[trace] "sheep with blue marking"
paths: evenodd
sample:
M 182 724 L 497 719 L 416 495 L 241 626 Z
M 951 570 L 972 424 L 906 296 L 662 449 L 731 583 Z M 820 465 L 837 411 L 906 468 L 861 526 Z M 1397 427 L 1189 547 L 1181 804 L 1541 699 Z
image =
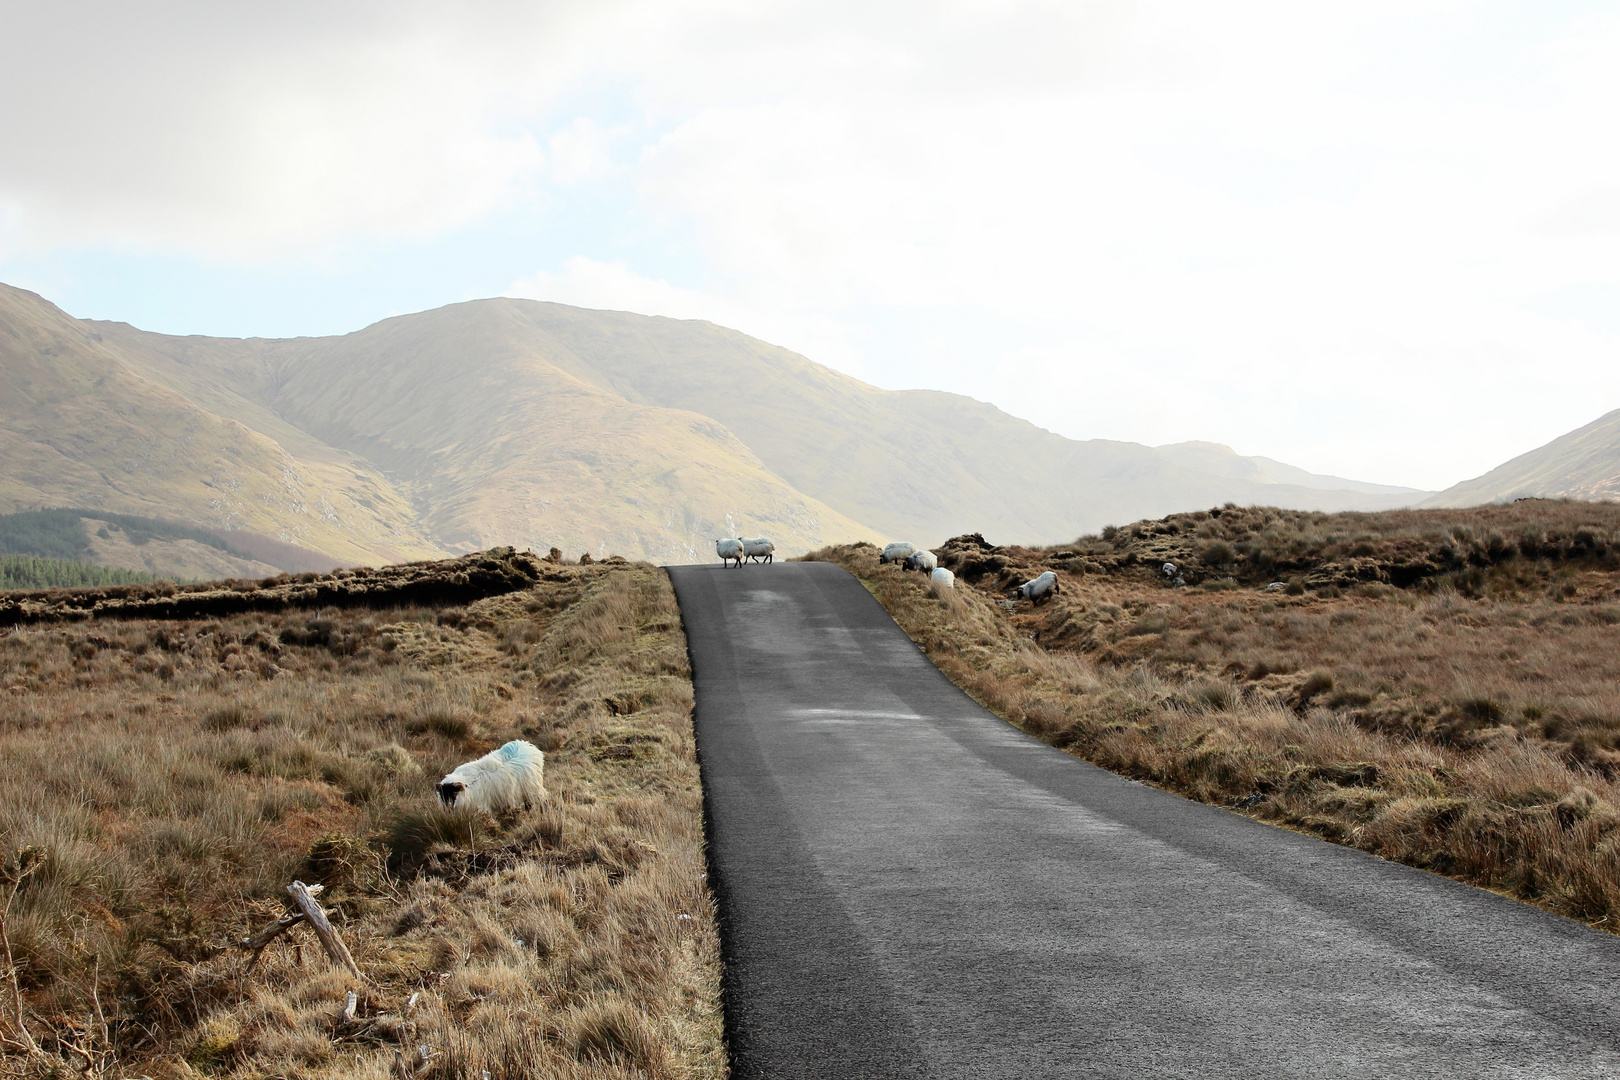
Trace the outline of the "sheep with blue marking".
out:
M 946 589 L 954 589 L 955 581 L 955 575 L 950 569 L 939 567 L 933 570 L 930 576 L 931 582 L 938 587 Z
M 460 765 L 443 779 L 436 788 L 441 803 L 448 808 L 461 808 L 492 813 L 529 807 L 547 796 L 544 786 L 544 752 L 526 741 L 513 740 L 479 759 Z

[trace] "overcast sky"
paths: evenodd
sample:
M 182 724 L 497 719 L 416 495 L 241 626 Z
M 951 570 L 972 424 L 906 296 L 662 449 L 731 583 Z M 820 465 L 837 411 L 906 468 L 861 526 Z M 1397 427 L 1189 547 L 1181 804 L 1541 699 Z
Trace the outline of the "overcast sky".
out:
M 1357 479 L 1439 488 L 1477 474 L 1620 405 L 1620 18 L 1612 4 L 1546 1 L 1177 2 L 546 2 L 192 4 L 0 0 L 0 281 L 36 290 L 76 316 L 117 319 L 162 332 L 276 336 L 349 332 L 385 316 L 500 294 L 722 322 L 887 388 L 931 387 L 974 395 L 1067 436 L 1163 443 L 1200 438 Z

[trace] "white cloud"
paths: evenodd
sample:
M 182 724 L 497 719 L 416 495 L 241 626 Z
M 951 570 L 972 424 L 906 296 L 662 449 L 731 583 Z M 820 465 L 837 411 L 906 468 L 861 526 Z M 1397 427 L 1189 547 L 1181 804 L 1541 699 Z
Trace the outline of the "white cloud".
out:
M 0 159 L 0 253 L 114 244 L 233 260 L 314 258 L 346 237 L 437 237 L 539 206 L 576 249 L 535 258 L 543 272 L 512 284 L 514 294 L 731 324 L 883 385 L 928 385 L 974 393 L 1065 434 L 1161 441 L 1208 437 L 1324 471 L 1426 485 L 1449 484 L 1620 404 L 1612 298 L 1620 279 L 1611 244 L 1620 208 L 1620 21 L 1602 11 L 1431 0 L 1312 6 L 1291 0 L 883 3 L 603 0 L 586 3 L 330 4 L 252 8 L 172 2 L 135 6 L 62 3 L 19 9 L 0 51 Z

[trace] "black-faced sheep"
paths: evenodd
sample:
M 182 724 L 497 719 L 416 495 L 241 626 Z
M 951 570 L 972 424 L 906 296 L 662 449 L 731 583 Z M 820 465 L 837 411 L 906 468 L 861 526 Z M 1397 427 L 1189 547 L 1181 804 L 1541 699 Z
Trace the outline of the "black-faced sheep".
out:
M 508 809 L 527 808 L 547 795 L 544 785 L 544 753 L 526 741 L 514 740 L 479 759 L 460 765 L 437 785 L 438 798 L 447 807 L 460 807 L 493 813 Z
M 930 576 L 933 583 L 943 588 L 954 588 L 955 582 L 955 575 L 950 569 L 939 567 L 933 570 Z
M 752 561 L 760 561 L 768 563 L 773 562 L 774 544 L 770 539 L 762 537 L 754 538 L 743 537 L 739 539 L 742 546 L 744 557 Z
M 910 542 L 890 542 L 883 550 L 880 556 L 880 563 L 886 564 L 892 562 L 902 561 L 911 555 L 916 549 Z
M 1038 604 L 1047 600 L 1053 595 L 1061 591 L 1057 576 L 1053 571 L 1047 571 L 1013 590 L 1016 596 Z
M 914 551 L 904 559 L 902 566 L 909 570 L 917 570 L 930 573 L 937 567 L 937 558 L 931 550 L 919 549 Z
M 722 538 L 715 541 L 717 555 L 721 557 L 723 566 L 734 560 L 740 569 L 744 555 L 744 547 L 741 539 L 731 538 Z

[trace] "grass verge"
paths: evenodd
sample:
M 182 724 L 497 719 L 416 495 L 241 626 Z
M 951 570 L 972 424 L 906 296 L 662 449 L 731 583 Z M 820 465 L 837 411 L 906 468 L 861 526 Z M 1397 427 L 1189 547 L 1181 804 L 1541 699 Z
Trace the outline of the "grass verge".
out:
M 585 567 L 535 563 L 528 587 L 457 606 L 390 606 L 374 595 L 366 607 L 234 611 L 215 618 L 83 618 L 74 602 L 39 601 L 71 612 L 69 620 L 15 627 L 0 636 L 0 746 L 15 781 L 0 792 L 0 889 L 9 959 L 0 988 L 4 1070 L 17 1075 L 400 1077 L 395 1050 L 412 1078 L 723 1077 L 717 939 L 706 881 L 688 663 L 673 594 L 661 570 L 620 560 Z M 547 801 L 497 819 L 438 810 L 430 785 L 448 770 L 512 738 L 528 738 L 547 752 Z M 294 878 L 327 886 L 322 899 L 367 981 L 359 987 L 329 964 L 305 926 L 281 935 L 254 964 L 234 944 L 289 910 L 283 888 Z M 404 595 L 434 595 L 418 567 Z M 443 591 L 466 587 L 466 569 L 456 562 Z M 347 990 L 359 991 L 353 1015 L 343 1015 Z
M 992 546 L 976 536 L 955 538 L 938 550 L 941 563 L 958 573 L 958 588 L 944 590 L 893 566 L 880 566 L 872 545 L 835 546 L 809 556 L 850 568 L 947 675 L 986 707 L 1045 741 L 1114 771 L 1192 797 L 1476 884 L 1613 932 L 1620 923 L 1620 627 L 1613 608 L 1620 586 L 1609 537 L 1586 535 L 1584 554 L 1555 544 L 1545 559 L 1520 550 L 1507 573 L 1490 572 L 1468 592 L 1443 575 L 1414 575 L 1405 589 L 1378 580 L 1375 566 L 1358 589 L 1332 584 L 1291 594 L 1237 581 L 1230 564 L 1199 587 L 1177 587 L 1162 571 L 1164 522 L 1148 522 L 1049 551 Z M 1345 572 L 1339 557 L 1376 560 L 1379 538 L 1329 540 L 1310 565 L 1307 543 L 1293 553 L 1295 573 L 1332 583 Z M 1457 542 L 1456 532 L 1403 515 L 1386 525 L 1395 558 L 1410 565 L 1413 547 Z M 1046 569 L 1057 570 L 1064 591 L 1043 606 L 1009 602 L 1005 589 Z M 1545 537 L 1558 527 L 1517 508 L 1521 530 Z M 1188 522 L 1186 548 L 1222 540 L 1197 536 L 1195 515 Z M 1574 515 L 1568 504 L 1551 504 L 1557 515 Z M 1376 550 L 1349 556 L 1360 543 Z

